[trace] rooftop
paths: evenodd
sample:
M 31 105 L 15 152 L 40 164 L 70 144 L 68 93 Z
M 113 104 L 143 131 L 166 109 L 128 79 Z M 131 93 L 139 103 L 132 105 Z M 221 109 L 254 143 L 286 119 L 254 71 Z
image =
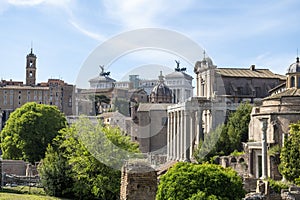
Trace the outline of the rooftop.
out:
M 282 80 L 286 80 L 286 77 L 283 75 L 275 74 L 268 69 L 256 69 L 252 68 L 248 69 L 244 68 L 216 68 L 216 70 L 220 75 L 228 77 L 238 77 L 261 78 L 278 78 Z

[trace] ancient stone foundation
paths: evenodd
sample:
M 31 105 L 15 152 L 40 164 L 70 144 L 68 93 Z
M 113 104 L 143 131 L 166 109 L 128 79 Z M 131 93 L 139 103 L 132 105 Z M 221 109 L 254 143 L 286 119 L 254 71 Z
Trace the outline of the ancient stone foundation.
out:
M 150 166 L 146 163 L 142 161 L 133 161 L 135 162 L 130 162 L 124 165 L 122 169 L 121 185 L 120 194 L 120 199 L 123 200 L 155 200 L 156 193 L 157 189 L 157 175 L 155 170 Z

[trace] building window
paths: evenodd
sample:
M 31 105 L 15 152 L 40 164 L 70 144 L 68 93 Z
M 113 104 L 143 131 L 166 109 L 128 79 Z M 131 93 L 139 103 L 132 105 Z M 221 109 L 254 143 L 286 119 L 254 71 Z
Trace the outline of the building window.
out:
M 10 95 L 10 105 L 13 105 L 13 95 Z
M 72 107 L 72 97 L 71 96 L 69 97 L 68 106 L 71 107 Z
M 5 94 L 3 104 L 6 105 L 7 103 L 7 96 Z
M 295 87 L 295 77 L 293 75 L 291 78 L 291 85 L 290 83 L 291 87 Z

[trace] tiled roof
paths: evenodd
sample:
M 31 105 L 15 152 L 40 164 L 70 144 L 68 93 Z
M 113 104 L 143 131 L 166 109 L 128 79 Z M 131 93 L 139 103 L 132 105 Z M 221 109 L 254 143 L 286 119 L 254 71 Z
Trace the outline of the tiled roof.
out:
M 9 89 L 13 89 L 26 90 L 49 90 L 49 87 L 32 86 L 30 86 L 22 85 L 24 86 L 20 85 L 21 86 L 15 85 L 8 85 L 0 87 L 1 88 L 9 90 Z
M 283 97 L 289 97 L 289 96 L 291 97 L 300 96 L 300 89 L 292 88 L 288 88 L 290 89 L 287 89 L 284 91 L 277 94 L 272 95 L 268 97 L 264 98 L 264 100 L 277 99 Z
M 152 103 L 141 103 L 139 106 L 137 111 L 143 111 L 158 110 L 167 110 L 167 107 L 173 104 L 160 103 L 162 104 Z
M 261 78 L 278 78 L 284 80 L 287 78 L 283 75 L 275 74 L 268 69 L 256 69 L 252 70 L 243 68 L 216 68 L 216 71 L 223 76 L 230 77 L 242 77 Z

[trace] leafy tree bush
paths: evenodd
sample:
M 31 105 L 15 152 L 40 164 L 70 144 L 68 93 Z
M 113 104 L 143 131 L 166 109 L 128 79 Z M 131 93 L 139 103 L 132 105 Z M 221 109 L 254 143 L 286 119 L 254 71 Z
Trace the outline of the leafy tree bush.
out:
M 290 133 L 289 137 L 285 140 L 284 146 L 282 148 L 280 158 L 281 162 L 279 168 L 282 175 L 289 181 L 290 181 L 294 182 L 296 178 L 300 178 L 300 120 L 298 123 L 290 124 Z
M 226 155 L 230 155 L 233 151 L 239 152 L 243 150 L 242 146 L 242 142 L 248 142 L 248 126 L 250 121 L 250 117 L 252 106 L 248 103 L 244 103 L 239 106 L 235 112 L 230 114 L 229 118 L 226 124 L 222 124 L 218 126 L 215 130 L 211 131 L 198 146 L 194 153 L 194 158 L 200 163 L 209 161 L 213 160 L 211 158 L 217 155 L 221 156 Z
M 285 183 L 281 181 L 276 181 L 272 179 L 268 179 L 271 189 L 273 189 L 276 193 L 281 194 L 281 190 L 284 189 L 288 189 L 289 186 Z
M 242 142 L 247 142 L 248 140 L 248 128 L 250 120 L 250 116 L 252 108 L 252 106 L 248 103 L 242 103 L 244 104 L 240 104 L 236 111 L 229 116 L 229 119 L 227 124 L 228 134 L 229 139 L 233 150 L 242 151 L 243 149 Z
M 59 151 L 55 151 L 52 146 L 49 145 L 47 149 L 45 158 L 42 161 L 38 168 L 40 177 L 41 177 L 41 183 L 43 186 L 46 193 L 47 194 L 51 196 L 64 197 L 73 197 L 72 193 L 73 179 L 72 181 L 71 171 L 71 167 L 68 163 L 67 159 L 63 154 L 63 153 Z
M 178 163 L 170 169 L 166 174 L 161 177 L 156 198 L 159 200 L 169 200 L 174 199 L 178 200 L 193 199 L 217 199 L 236 200 L 240 199 L 245 196 L 245 191 L 243 189 L 242 179 L 233 169 L 229 168 L 224 168 L 218 165 L 210 164 L 200 164 L 182 163 Z
M 53 138 L 55 138 L 59 130 L 66 127 L 66 120 L 64 115 L 60 112 L 56 106 L 45 105 L 32 102 L 25 104 L 21 107 L 17 109 L 12 113 L 7 121 L 5 126 L 1 133 L 1 137 L 2 139 L 1 143 L 3 152 L 3 159 L 22 159 L 28 161 L 32 163 L 39 161 L 44 158 L 46 149 L 49 143 L 51 143 Z
M 124 155 L 129 152 L 134 153 L 138 153 L 138 144 L 131 142 L 129 137 L 123 136 L 118 128 L 114 128 L 107 126 L 103 127 L 100 123 L 93 125 L 87 118 L 80 118 L 77 122 L 70 127 L 65 128 L 61 130 L 59 135 L 55 138 L 53 146 L 57 146 L 57 148 L 52 148 L 56 151 L 51 153 L 51 148 L 49 148 L 49 154 L 48 151 L 40 169 L 41 172 L 46 171 L 50 171 L 49 175 L 44 176 L 45 173 L 40 173 L 45 184 L 54 182 L 58 179 L 57 174 L 62 174 L 66 176 L 66 183 L 61 184 L 69 184 L 73 193 L 75 199 L 118 199 L 119 197 L 120 182 L 121 174 L 119 169 L 123 163 Z M 64 188 L 47 188 L 54 190 L 47 193 L 50 194 L 57 194 L 57 191 L 62 191 L 61 194 L 68 194 L 69 188 L 65 191 Z M 52 159 L 52 157 L 62 154 L 61 160 Z M 48 160 L 53 160 L 52 164 L 48 166 L 44 163 Z M 65 159 L 68 165 L 65 167 L 60 163 L 64 163 Z M 112 144 L 119 147 L 119 148 L 112 149 Z M 72 183 L 69 183 L 68 177 L 72 177 Z M 56 172 L 56 170 L 60 170 L 63 172 Z

